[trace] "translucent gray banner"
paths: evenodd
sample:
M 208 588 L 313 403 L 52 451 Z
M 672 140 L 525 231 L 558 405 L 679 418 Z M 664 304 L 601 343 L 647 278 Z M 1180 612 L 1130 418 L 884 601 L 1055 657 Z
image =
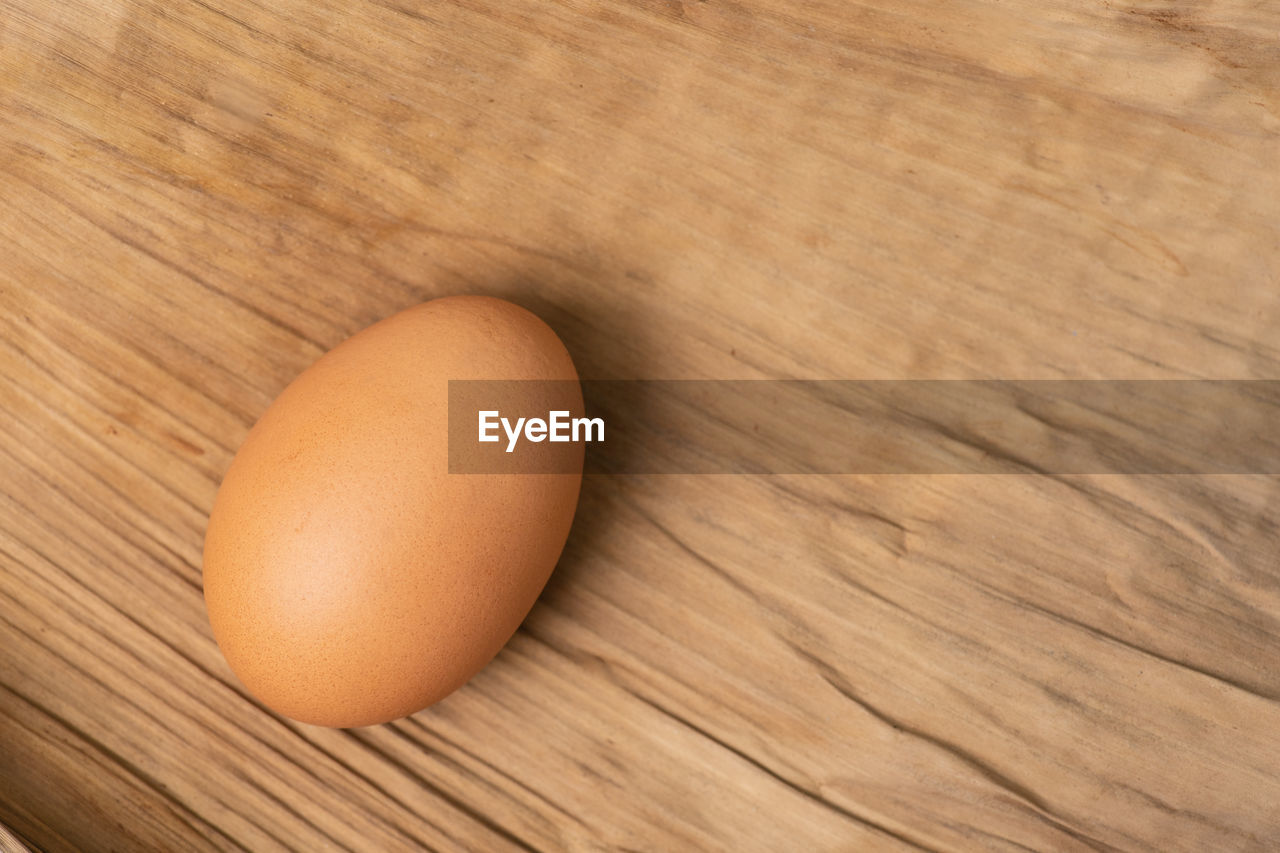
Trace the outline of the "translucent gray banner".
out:
M 606 474 L 1280 474 L 1280 380 L 584 380 L 580 398 L 573 382 L 451 381 L 449 389 L 449 465 L 452 473 L 562 473 L 577 470 L 585 448 L 585 472 Z M 603 440 L 593 440 L 598 421 Z

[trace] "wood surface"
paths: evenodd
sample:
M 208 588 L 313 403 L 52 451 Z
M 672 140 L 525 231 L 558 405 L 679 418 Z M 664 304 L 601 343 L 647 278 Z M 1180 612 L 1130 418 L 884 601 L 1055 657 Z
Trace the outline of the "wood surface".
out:
M 1280 378 L 1280 5 L 1253 0 L 1057 3 L 1046 0 L 806 0 L 461 0 L 0 0 L 0 820 L 41 850 L 1056 850 L 1269 851 L 1280 847 L 1280 483 L 1267 476 L 589 477 L 562 564 L 524 626 L 493 664 L 445 702 L 396 724 L 347 732 L 296 725 L 257 706 L 229 672 L 208 631 L 201 595 L 201 538 L 219 479 L 249 427 L 284 385 L 325 350 L 378 318 L 436 295 L 486 292 L 520 301 L 554 325 L 587 378 Z
M 12 832 L 2 825 L 0 825 L 0 853 L 29 853 L 29 849 Z

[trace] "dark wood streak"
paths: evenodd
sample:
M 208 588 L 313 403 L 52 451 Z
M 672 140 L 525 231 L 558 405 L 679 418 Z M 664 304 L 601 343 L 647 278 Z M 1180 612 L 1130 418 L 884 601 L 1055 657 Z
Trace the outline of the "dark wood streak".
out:
M 952 753 L 990 780 L 1004 779 L 1009 783 L 1003 786 L 1011 793 L 1023 800 L 1022 806 L 1039 819 L 1069 836 L 1095 849 L 1112 850 L 1116 848 L 1104 846 L 1098 847 L 1099 843 L 1052 813 L 1041 799 L 996 772 L 976 759 L 965 760 L 966 756 Z M 824 675 L 824 679 L 849 699 L 860 705 L 878 721 L 888 725 L 895 730 L 920 739 L 936 747 L 951 751 L 949 747 L 936 739 L 903 725 L 844 691 Z M 580 663 L 583 657 L 590 657 L 610 671 L 616 668 L 615 663 L 596 655 L 578 655 L 526 626 L 521 630 L 530 637 L 560 655 Z M 942 821 L 965 836 L 980 835 L 1026 850 L 1033 849 L 1004 837 L 990 833 L 977 826 L 952 824 Z M 810 654 L 801 646 L 783 637 L 783 642 L 803 657 L 811 658 Z M 686 688 L 696 692 L 697 685 L 676 678 Z M 625 688 L 629 694 L 636 695 L 636 690 Z M 622 684 L 616 677 L 613 682 Z M 821 663 L 815 657 L 812 662 Z M 725 746 L 720 741 L 716 745 Z M 735 755 L 743 756 L 735 750 Z
M 1218 831 L 1222 834 L 1237 837 L 1241 844 L 1241 849 L 1245 849 L 1246 845 L 1256 840 L 1240 833 L 1238 829 L 1220 820 L 1215 820 L 1212 816 L 1199 812 L 1178 808 L 1159 798 L 1126 783 L 1117 781 L 1113 783 L 1117 788 L 1151 805 L 1160 811 L 1170 816 L 1183 817 Z
M 28 695 L 24 694 L 5 684 L 0 683 L 0 688 L 34 708 L 44 716 L 66 730 L 123 769 L 162 798 L 190 827 L 192 819 L 214 833 L 223 836 L 240 849 L 246 849 L 243 845 L 211 824 L 189 809 L 162 784 L 121 753 L 111 748 L 65 718 Z M 39 643 L 39 639 L 7 619 L 0 617 L 1 621 L 34 643 Z M 82 675 L 103 687 L 108 687 L 93 676 L 73 664 L 74 668 Z M 259 827 L 270 837 L 285 845 L 267 829 Z
M 412 716 L 397 724 L 416 729 L 444 743 L 461 753 L 469 759 L 497 774 L 527 793 L 581 826 L 587 826 L 581 819 L 534 788 L 518 778 L 463 746 L 459 741 L 446 738 L 437 731 L 431 729 L 417 718 Z M 462 768 L 462 763 L 453 762 L 455 766 Z
M 589 274 L 590 269 L 579 264 L 571 258 L 518 243 L 506 238 L 485 234 L 460 231 L 432 226 L 417 222 L 402 220 L 395 223 L 394 228 L 467 243 L 478 243 L 507 249 L 520 254 L 534 257 L 561 265 L 579 274 Z
M 207 401 L 220 408 L 235 418 L 246 428 L 253 423 L 257 415 L 229 400 L 218 400 L 210 396 L 205 388 L 195 384 L 184 386 L 194 391 Z M 152 354 L 132 341 L 119 342 L 134 356 L 156 369 L 171 376 L 175 381 L 186 382 L 185 378 L 173 372 L 173 365 L 160 361 Z M 208 359 L 193 350 L 185 343 L 150 325 L 147 336 L 167 339 L 176 346 L 190 352 L 194 358 L 207 363 Z
M 319 215 L 357 233 L 364 229 L 366 222 L 343 216 L 337 211 L 320 206 L 307 196 L 298 197 L 291 195 L 274 197 L 275 202 L 283 201 L 294 207 Z M 258 156 L 262 153 L 240 141 L 194 121 L 190 116 L 174 110 L 165 103 L 152 100 L 153 105 L 172 118 L 200 130 L 249 155 Z M 421 286 L 395 273 L 383 265 L 374 262 L 373 258 L 347 254 L 350 258 L 375 271 L 380 277 L 397 285 L 403 290 L 413 293 L 420 292 Z M 536 251 L 516 245 L 507 245 L 498 239 L 488 240 L 479 236 L 470 238 L 476 241 L 489 243 L 528 253 Z M 284 329 L 323 351 L 327 348 L 290 326 Z M 214 401 L 237 413 L 246 424 L 252 422 L 253 417 L 235 408 L 229 403 Z M 458 272 L 429 257 L 427 263 L 452 275 L 461 276 Z M 61 121 L 55 116 L 45 116 L 67 130 L 82 136 L 78 128 Z M 296 174 L 296 167 L 269 157 L 273 163 Z M 103 141 L 92 137 L 84 136 L 84 141 L 101 148 Z M 401 228 L 419 228 L 416 223 L 401 221 Z M 263 312 L 259 313 L 278 328 L 281 324 Z M 226 295 L 224 290 L 210 286 L 205 287 L 220 295 Z M 207 193 L 207 189 L 198 185 L 193 188 L 202 193 Z M 436 236 L 450 236 L 450 232 L 438 231 Z M 550 259 L 566 264 L 570 262 L 558 257 Z M 260 310 L 254 306 L 240 305 L 256 312 Z M 465 235 L 457 234 L 458 239 L 467 239 Z M 289 305 L 297 304 L 286 300 L 281 300 Z M 96 227 L 103 228 L 99 223 L 92 222 Z M 422 226 L 430 234 L 432 229 Z M 118 150 L 112 145 L 107 150 Z M 113 236 L 117 236 L 114 231 L 107 231 Z M 133 243 L 129 243 L 131 247 L 140 248 Z M 144 247 L 139 250 L 147 253 Z M 298 306 L 299 311 L 305 310 Z
M 1241 340 L 1233 341 L 1226 339 L 1223 334 L 1194 321 L 1182 318 L 1171 318 L 1144 314 L 1142 310 L 1126 300 L 1113 300 L 1108 305 L 1123 312 L 1136 320 L 1146 323 L 1154 323 L 1172 332 L 1190 332 L 1201 338 L 1226 349 L 1256 357 L 1262 355 L 1273 363 L 1280 362 L 1280 353 L 1273 355 L 1259 352 L 1259 341 L 1246 342 Z M 1169 365 L 1160 364 L 1165 371 Z
M 404 6 L 381 2 L 375 2 L 374 5 L 410 19 L 435 26 L 439 26 L 441 22 L 417 10 L 411 9 Z
M 345 730 L 347 736 L 378 755 L 394 767 L 420 784 L 423 788 L 516 847 L 531 853 L 537 853 L 538 849 L 490 817 L 477 810 L 464 800 L 449 793 L 428 779 L 400 758 L 379 747 L 357 730 Z M 387 730 L 411 744 L 417 745 L 394 725 Z
M 410 804 L 336 754 L 304 736 L 297 728 L 281 719 L 244 693 L 246 699 L 259 707 L 265 715 L 273 717 L 280 729 L 288 732 L 296 739 L 336 764 L 389 801 L 393 802 L 438 831 L 452 842 L 460 844 L 460 840 L 446 827 L 417 812 Z M 384 825 L 427 850 L 437 850 L 424 839 L 405 828 L 380 816 L 379 821 Z
M 92 215 L 82 206 L 74 204 L 65 198 L 50 192 L 20 176 L 16 178 L 56 202 L 114 239 L 209 292 L 225 299 L 258 318 L 309 345 L 316 354 L 322 353 L 329 348 L 297 328 L 269 314 L 247 300 L 214 285 L 203 277 L 141 242 L 110 226 L 100 219 Z
M 230 774 L 262 792 L 266 800 L 274 804 L 284 813 L 292 816 L 318 834 L 335 849 L 350 849 L 349 845 L 342 844 L 328 830 L 320 828 L 314 821 L 310 820 L 292 803 L 287 800 L 287 792 L 273 790 L 272 786 L 252 772 L 250 763 L 246 766 L 239 763 L 229 763 L 224 766 Z M 285 843 L 284 846 L 300 853 L 308 853 L 310 846 Z
M 683 553 L 728 583 L 736 590 L 757 603 L 763 603 L 760 594 L 730 572 L 694 549 L 637 504 L 632 502 L 628 508 L 644 519 L 646 523 L 659 532 Z
M 768 477 L 763 480 L 770 488 L 786 496 L 797 508 L 817 505 L 829 508 L 843 517 L 849 517 L 867 521 L 905 543 L 906 537 L 911 533 L 905 523 L 894 519 L 883 513 L 867 507 L 857 505 L 849 501 L 843 501 L 827 495 L 807 495 L 800 492 L 784 477 Z M 885 547 L 897 557 L 907 556 L 907 549 L 904 543 Z
M 152 325 L 146 324 L 146 334 L 139 339 L 162 339 L 177 348 L 188 352 L 194 360 L 204 364 L 210 364 L 208 357 L 191 348 L 187 343 Z M 201 396 L 238 419 L 247 429 L 258 416 L 235 402 L 218 400 L 209 396 L 204 390 L 200 390 Z M 150 353 L 133 342 L 125 342 L 130 352 L 154 367 L 172 375 L 176 381 L 187 381 L 173 372 L 171 367 L 159 361 Z M 135 318 L 133 322 L 140 324 L 146 322 Z
M 1264 687 L 1251 685 L 1235 678 L 1156 651 L 1128 640 L 1078 619 L 1035 603 L 1010 597 L 996 590 L 987 588 L 987 592 L 1019 608 L 1042 615 L 1054 621 L 1078 628 L 1109 643 L 1120 646 L 1165 664 L 1182 669 L 1267 702 L 1280 702 L 1280 692 L 1271 691 Z
M 97 600 L 101 602 L 129 623 L 170 651 L 206 678 L 235 694 L 247 703 L 256 707 L 267 716 L 274 718 L 274 714 L 266 709 L 239 684 L 214 673 L 185 651 L 137 618 L 87 585 L 74 574 L 57 567 L 59 573 Z M 322 787 L 326 783 L 308 763 L 298 761 L 279 747 L 249 729 L 237 718 L 226 718 L 235 728 L 262 748 L 311 777 Z M 334 760 L 350 772 L 356 773 L 372 785 L 371 781 L 318 745 L 301 737 L 295 730 L 277 721 L 280 728 L 287 731 L 314 750 Z M 153 669 L 151 662 L 142 658 L 128 648 L 117 643 L 116 647 L 147 669 Z M 403 828 L 384 821 L 384 826 L 416 843 L 425 844 L 423 840 L 405 832 Z M 281 801 L 277 804 L 296 815 L 300 820 L 307 822 L 306 818 L 294 810 L 287 802 Z M 23 543 L 48 563 L 49 557 L 28 544 Z M 183 690 L 186 694 L 197 701 L 201 698 Z M 19 562 L 1 548 L 0 553 Z M 86 558 L 93 560 L 93 555 L 85 551 Z M 266 794 L 268 789 L 255 783 Z M 447 829 L 436 827 L 447 835 Z
M 85 437 L 88 442 L 142 475 L 174 499 L 182 503 L 189 509 L 194 511 L 197 516 L 205 515 L 206 511 L 197 505 L 188 497 L 174 490 L 172 486 L 158 478 L 122 453 L 120 448 L 105 440 L 95 432 L 83 429 L 70 418 L 61 412 L 50 409 L 46 406 L 46 410 L 57 420 L 63 423 L 68 429 Z M 95 475 L 96 479 L 111 488 L 99 475 Z M 29 390 L 23 389 L 25 393 L 32 394 Z M 125 498 L 125 502 L 132 503 L 129 499 Z M 32 397 L 38 401 L 39 397 Z
M 767 605 L 771 613 L 786 620 L 799 629 L 803 629 L 805 625 L 780 602 L 766 601 L 761 594 L 736 581 L 726 569 L 716 565 L 706 557 L 696 552 L 669 529 L 632 502 L 630 508 L 644 518 L 646 522 L 686 553 L 762 605 Z M 872 588 L 849 573 L 827 570 L 837 580 L 864 595 L 890 608 L 908 619 L 924 624 L 937 631 L 960 641 L 972 642 L 946 625 L 930 619 Z
M 124 516 L 116 513 L 111 513 L 111 517 L 127 524 L 129 528 L 142 535 L 145 540 L 153 543 L 179 563 L 191 571 L 191 576 L 175 571 L 174 575 L 186 585 L 197 591 L 203 590 L 198 580 L 200 569 L 147 531 Z M 4 450 L 5 455 L 22 465 L 32 476 L 49 486 L 51 490 L 91 517 L 98 518 L 96 514 L 92 512 L 68 491 Z M 121 535 L 120 539 L 125 545 L 135 547 L 163 566 L 169 566 L 168 562 L 160 557 Z M 69 460 L 75 465 L 83 470 L 111 492 L 126 500 L 112 485 L 93 472 L 89 471 L 73 460 Z M 34 511 L 16 499 L 12 499 L 30 511 Z
M 213 835 L 221 838 L 237 849 L 248 852 L 248 848 L 231 836 L 199 816 L 174 795 L 157 779 L 143 770 L 124 756 L 33 698 L 18 691 L 6 684 L 0 682 L 0 689 L 12 697 L 25 704 L 100 755 L 110 763 L 118 766 L 161 799 L 166 809 L 197 835 Z M 30 731 L 34 736 L 39 737 L 39 732 Z M 19 721 L 14 720 L 15 724 L 22 725 Z
M 115 688 L 62 653 L 49 649 L 48 653 L 56 657 L 81 677 L 93 683 L 107 692 L 116 695 L 122 702 L 141 714 L 151 723 L 177 737 L 177 733 L 164 723 L 163 718 L 130 697 L 128 690 Z M 24 636 L 35 645 L 44 647 L 39 638 L 14 623 L 0 616 L 0 620 Z M 254 825 L 285 848 L 290 847 L 283 839 L 275 835 L 270 828 L 254 822 Z M 111 642 L 115 647 L 136 660 L 141 660 L 127 648 L 117 643 Z M 255 779 L 249 777 L 243 777 L 253 788 L 261 788 Z M 77 640 L 71 640 L 84 651 L 90 651 Z M 47 560 L 46 556 L 37 551 L 38 556 Z
M 80 364 L 94 372 L 107 381 L 127 391 L 138 399 L 145 399 L 145 395 L 120 375 L 107 373 L 99 365 L 73 354 Z M 180 413 L 166 406 L 160 406 L 162 410 L 189 429 L 210 445 L 229 453 L 234 452 L 233 448 L 204 432 Z M 3 342 L 22 355 L 28 362 L 54 381 L 60 380 L 47 369 L 28 351 L 11 339 Z M 94 399 L 87 398 L 94 409 L 114 419 L 113 415 Z M 160 447 L 159 442 L 152 442 L 155 446 Z M 69 391 L 75 391 L 68 386 Z
M 1053 810 L 1049 803 L 1032 789 L 993 767 L 987 762 L 959 745 L 895 719 L 860 696 L 849 681 L 837 669 L 799 645 L 786 641 L 795 654 L 815 669 L 823 680 L 844 697 L 881 723 L 941 750 L 952 756 L 987 780 L 1033 810 L 1041 818 L 1064 833 L 1096 850 L 1114 851 L 1120 849 L 1106 844 L 1071 825 Z
M 189 0 L 192 4 L 216 16 L 229 21 L 241 29 L 256 41 L 286 47 L 304 57 L 332 67 L 343 72 L 359 75 L 362 69 L 339 62 L 330 56 L 326 56 L 295 42 L 287 42 L 269 32 L 252 26 L 221 9 L 202 0 Z M 276 14 L 274 7 L 258 3 L 254 3 L 261 11 Z M 344 98 L 340 93 L 335 95 L 344 105 L 359 106 L 356 102 Z M 196 35 L 206 36 L 206 32 L 192 29 Z M 325 35 L 321 31 L 311 30 L 314 35 Z M 230 49 L 229 45 L 219 44 L 219 46 Z
M 50 837 L 62 848 L 71 849 L 74 845 L 60 833 L 26 809 L 12 803 L 0 802 L 0 819 L 13 820 L 13 816 L 17 815 L 23 823 L 37 826 L 42 837 Z M 8 828 L 9 833 L 14 836 L 21 848 L 10 853 L 42 853 L 41 849 L 28 839 L 24 834 L 15 832 L 12 828 Z
M 673 719 L 718 747 L 746 762 L 757 770 L 811 800 L 846 818 L 919 849 L 930 850 L 919 842 L 901 835 L 873 820 L 828 800 L 819 793 L 787 778 L 758 759 L 712 734 L 706 729 L 658 704 L 621 679 L 611 678 L 612 682 L 639 701 Z M 526 628 L 526 634 L 556 654 L 572 662 L 577 662 L 578 657 L 558 644 Z M 608 669 L 612 669 L 610 661 L 591 655 Z
M 454 770 L 464 774 L 469 774 L 480 784 L 494 792 L 497 796 L 511 803 L 517 807 L 524 807 L 524 803 L 511 792 L 504 790 L 470 770 L 463 762 L 437 749 L 430 748 L 425 742 L 408 731 L 406 724 L 410 718 L 392 724 L 400 741 L 410 743 L 414 752 L 429 753 L 434 760 L 447 765 Z M 425 732 L 431 733 L 429 728 L 419 722 L 418 728 Z
M 821 794 L 795 782 L 744 751 L 728 743 L 701 726 L 676 713 L 654 700 L 623 685 L 624 689 L 641 702 L 675 721 L 691 731 L 747 763 L 762 773 L 787 787 L 803 797 L 879 834 L 897 841 L 914 849 L 928 851 L 934 850 L 909 835 L 886 826 L 874 819 L 825 798 Z
M 212 673 L 182 650 L 158 633 L 141 622 L 108 599 L 100 595 L 72 573 L 53 563 L 49 556 L 41 551 L 30 543 L 23 543 L 45 562 L 54 567 L 65 577 L 139 629 L 145 636 L 149 636 L 200 672 L 209 677 L 214 677 Z M 239 721 L 230 720 L 240 731 L 287 762 L 295 765 L 322 784 L 323 782 L 310 767 L 292 760 L 281 750 L 247 729 Z M 130 657 L 145 669 L 154 670 L 151 662 L 144 659 L 128 647 L 118 643 L 112 643 L 122 652 Z M 238 768 L 232 767 L 231 772 L 239 774 L 254 785 L 265 796 L 276 802 L 276 796 L 267 788 L 251 777 L 246 775 Z M 280 800 L 276 803 L 302 821 L 307 824 L 307 819 L 287 802 Z M 219 679 L 215 679 L 239 694 L 248 700 L 247 694 Z M 107 684 L 96 678 L 92 679 L 101 686 L 110 690 Z M 86 551 L 86 555 L 91 561 L 94 557 Z M 62 657 L 67 663 L 72 664 L 69 658 Z M 126 694 L 116 690 L 123 698 Z M 327 836 L 336 844 L 337 840 Z M 23 629 L 14 626 L 18 631 Z M 198 701 L 199 697 L 191 697 Z
M 196 195 L 201 198 L 208 198 L 206 190 L 199 182 L 168 170 L 159 170 L 146 161 L 107 141 L 78 134 L 89 144 L 118 160 L 131 164 L 135 169 L 135 174 L 120 174 L 120 180 L 129 179 L 133 185 L 156 191 L 156 182 Z M 340 325 L 336 326 L 314 310 L 295 298 L 286 298 L 279 290 L 273 293 L 276 301 L 293 313 L 303 315 L 309 320 L 331 329 L 331 335 L 338 335 L 345 327 Z M 261 244 L 262 229 L 248 227 L 234 218 L 235 206 L 228 202 L 219 207 L 223 215 L 218 218 L 218 224 L 256 244 Z M 316 239 L 288 222 L 274 222 L 275 229 L 285 231 L 317 247 L 323 246 Z M 307 265 L 312 269 L 323 274 L 331 271 L 331 265 L 312 260 Z M 208 211 L 201 210 L 188 199 L 184 208 L 192 215 L 211 216 Z M 117 188 L 104 183 L 101 188 L 108 193 Z M 291 297 L 301 296 L 296 288 L 290 288 Z M 314 304 L 314 291 L 306 294 L 311 297 Z M 327 250 L 333 246 L 323 245 Z M 257 187 L 264 190 L 269 187 Z

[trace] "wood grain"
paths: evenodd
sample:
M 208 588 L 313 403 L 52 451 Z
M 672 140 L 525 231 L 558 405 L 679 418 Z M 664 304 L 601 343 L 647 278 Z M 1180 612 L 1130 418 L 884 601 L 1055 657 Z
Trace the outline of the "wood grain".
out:
M 0 853 L 29 853 L 28 849 L 18 838 L 15 834 L 2 825 L 0 825 Z
M 77 850 L 1272 850 L 1280 846 L 1280 487 L 1274 477 L 591 477 L 565 555 L 546 593 L 508 648 L 469 685 L 436 707 L 390 726 L 339 732 L 292 724 L 259 708 L 226 669 L 207 628 L 200 592 L 200 541 L 218 480 L 248 428 L 278 391 L 321 352 L 374 320 L 432 296 L 471 291 L 509 297 L 541 313 L 564 337 L 585 376 L 597 378 L 1280 378 L 1280 6 L 1243 1 L 1191 2 L 640 0 L 427 3 L 422 0 L 0 0 L 0 819 L 44 851 Z

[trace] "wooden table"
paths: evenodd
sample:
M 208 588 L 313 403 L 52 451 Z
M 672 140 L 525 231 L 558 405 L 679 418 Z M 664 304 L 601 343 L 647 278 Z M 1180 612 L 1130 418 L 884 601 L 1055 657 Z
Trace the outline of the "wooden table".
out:
M 562 565 L 523 628 L 491 666 L 442 704 L 396 724 L 348 732 L 295 725 L 260 708 L 234 679 L 210 637 L 201 596 L 201 539 L 217 483 L 246 431 L 278 391 L 322 352 L 374 320 L 438 294 L 504 295 L 539 312 L 564 337 L 584 376 L 599 378 L 1278 378 L 1280 364 L 1280 4 L 1231 0 L 1215 3 L 670 0 L 439 3 L 422 0 L 0 0 L 0 820 L 40 850 L 332 849 L 939 850 L 1277 850 L 1280 840 L 1280 485 L 1267 476 L 697 476 L 589 478 Z

